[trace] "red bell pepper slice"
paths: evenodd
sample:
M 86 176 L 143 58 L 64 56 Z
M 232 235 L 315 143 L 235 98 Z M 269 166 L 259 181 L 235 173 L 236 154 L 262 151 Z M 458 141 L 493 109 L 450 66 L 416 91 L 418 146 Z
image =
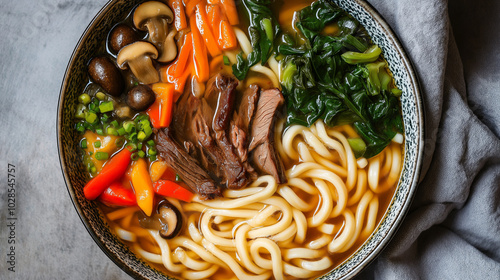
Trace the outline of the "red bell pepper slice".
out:
M 99 200 L 105 204 L 111 206 L 125 206 L 123 207 L 132 206 L 136 206 L 137 204 L 136 197 L 133 191 L 124 187 L 119 181 L 115 181 L 99 196 Z
M 192 199 L 194 195 L 193 193 L 176 183 L 172 181 L 166 180 L 159 180 L 155 182 L 154 183 L 154 192 L 160 195 L 174 198 L 187 202 L 191 202 Z
M 100 173 L 94 178 L 89 181 L 85 186 L 83 190 L 85 197 L 89 200 L 94 200 L 106 190 L 110 185 L 110 184 L 119 179 L 124 175 L 131 160 L 131 152 L 126 148 L 125 148 L 111 158 L 104 166 Z

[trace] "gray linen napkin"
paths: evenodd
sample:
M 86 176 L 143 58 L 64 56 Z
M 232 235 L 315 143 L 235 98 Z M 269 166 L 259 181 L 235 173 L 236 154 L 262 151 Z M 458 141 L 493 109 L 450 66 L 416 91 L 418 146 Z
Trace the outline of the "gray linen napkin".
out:
M 370 0 L 371 4 L 380 12 L 399 37 L 415 67 L 420 79 L 425 109 L 425 148 L 421 180 L 409 213 L 393 240 L 386 249 L 358 278 L 369 279 L 500 279 L 500 155 L 499 127 L 500 81 L 490 78 L 494 75 L 498 77 L 500 58 L 497 50 L 485 48 L 491 46 L 499 47 L 498 26 L 489 25 L 499 19 L 498 5 L 489 1 L 456 1 L 426 0 L 421 1 L 403 0 L 398 1 Z M 455 33 L 461 40 L 457 47 Z

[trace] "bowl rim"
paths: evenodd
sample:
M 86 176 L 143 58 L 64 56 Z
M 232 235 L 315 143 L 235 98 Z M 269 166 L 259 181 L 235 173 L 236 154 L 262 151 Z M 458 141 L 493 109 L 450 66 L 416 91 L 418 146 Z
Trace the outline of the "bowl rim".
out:
M 64 73 L 63 81 L 61 85 L 58 102 L 57 119 L 56 123 L 57 143 L 59 160 L 64 179 L 64 182 L 72 203 L 77 212 L 79 217 L 85 228 L 99 248 L 105 253 L 107 257 L 113 261 L 119 268 L 135 279 L 146 279 L 119 259 L 109 248 L 104 245 L 94 231 L 93 231 L 88 219 L 77 202 L 74 190 L 70 183 L 67 166 L 65 165 L 64 152 L 62 145 L 62 121 L 64 108 L 63 105 L 66 97 L 65 94 L 65 90 L 68 86 L 69 72 L 75 61 L 77 53 L 78 53 L 83 43 L 90 35 L 91 31 L 95 26 L 104 16 L 108 11 L 118 0 L 108 0 L 106 4 L 97 12 L 85 29 L 74 48 Z
M 408 213 L 417 189 L 422 166 L 424 152 L 425 126 L 425 108 L 422 101 L 421 88 L 417 73 L 413 64 L 396 34 L 386 21 L 381 15 L 371 4 L 364 0 L 348 0 L 357 4 L 373 17 L 374 21 L 378 23 L 389 40 L 392 46 L 397 50 L 414 91 L 412 95 L 415 101 L 419 136 L 416 140 L 417 146 L 416 162 L 413 169 L 411 183 L 406 194 L 406 198 L 401 209 L 384 237 L 367 256 L 339 279 L 349 279 L 357 275 L 374 261 L 382 251 L 386 248 L 402 225 L 404 219 Z M 64 73 L 63 81 L 60 88 L 57 113 L 56 126 L 57 145 L 60 165 L 67 191 L 82 223 L 87 231 L 98 246 L 106 255 L 110 259 L 122 270 L 135 279 L 147 279 L 142 275 L 132 269 L 125 263 L 118 258 L 109 248 L 105 246 L 97 235 L 92 229 L 88 219 L 77 202 L 75 192 L 70 182 L 68 172 L 68 168 L 65 163 L 62 136 L 62 131 L 63 105 L 66 99 L 65 92 L 68 86 L 69 73 L 75 61 L 76 56 L 85 40 L 90 36 L 90 32 L 105 15 L 112 6 L 116 4 L 119 0 L 109 0 L 96 14 L 85 29 L 74 48 Z M 348 262 L 360 249 L 359 247 L 350 257 L 336 267 L 337 268 Z M 323 276 L 318 277 L 322 279 L 329 279 L 329 275 L 336 269 L 334 268 Z M 337 4 L 342 0 L 329 0 Z M 385 210 L 384 219 L 391 205 L 389 203 L 389 208 Z M 380 222 L 375 229 L 374 233 L 379 230 Z M 391 203 L 395 200 L 393 196 Z M 170 280 L 170 276 L 165 275 Z

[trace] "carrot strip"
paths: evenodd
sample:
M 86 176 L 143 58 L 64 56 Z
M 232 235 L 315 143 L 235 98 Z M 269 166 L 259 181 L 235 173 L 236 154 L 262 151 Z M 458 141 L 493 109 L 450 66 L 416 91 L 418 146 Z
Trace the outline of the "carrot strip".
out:
M 172 117 L 172 111 L 174 95 L 174 90 L 175 88 L 173 84 L 167 83 L 157 83 L 153 84 L 152 88 L 155 93 L 157 97 L 161 99 L 160 103 L 159 114 L 159 127 L 168 127 L 171 121 Z
M 210 26 L 209 26 L 206 12 L 204 3 L 198 3 L 196 7 L 196 13 L 195 11 L 196 18 L 195 22 L 198 29 L 206 44 L 206 46 L 212 57 L 218 56 L 221 52 L 213 35 Z M 194 29 L 194 25 L 191 25 L 191 28 Z
M 174 75 L 172 75 L 176 78 L 180 77 L 186 70 L 188 62 L 189 57 L 192 51 L 193 46 L 192 43 L 192 39 L 191 32 L 189 32 L 189 33 L 185 35 L 184 42 L 182 46 L 177 59 L 175 63 L 175 68 Z
M 196 9 L 196 6 L 202 1 L 200 0 L 184 0 L 186 14 L 190 17 L 193 15 Z M 193 28 L 193 25 L 191 25 L 191 28 Z
M 213 33 L 214 37 L 217 41 L 219 47 L 222 47 L 221 46 L 218 41 L 220 41 L 218 39 L 220 36 L 220 30 L 219 26 L 222 19 L 222 12 L 219 5 L 208 5 L 207 8 L 207 15 L 209 24 Z
M 239 21 L 238 14 L 234 0 L 220 0 L 221 3 L 227 17 L 231 25 L 235 25 L 239 24 Z
M 169 0 L 168 2 L 174 13 L 174 24 L 176 28 L 177 31 L 188 28 L 187 27 L 187 21 L 183 3 L 182 4 L 182 0 Z
M 220 2 L 220 0 L 207 0 L 207 3 L 209 4 L 216 5 L 214 4 L 219 4 Z
M 149 116 L 152 126 L 157 129 L 161 128 L 160 125 L 160 110 L 161 98 L 156 97 L 155 102 L 146 110 L 146 114 Z
M 209 77 L 209 66 L 208 62 L 207 49 L 203 43 L 203 39 L 197 29 L 193 28 L 191 33 L 193 38 L 193 59 L 195 72 L 199 82 L 206 82 Z M 191 17 L 190 22 L 191 26 L 196 26 L 196 21 L 195 17 Z
M 237 39 L 233 29 L 229 22 L 222 20 L 219 27 L 220 29 L 220 34 L 218 38 L 218 42 L 220 47 L 225 50 L 235 48 L 237 45 Z

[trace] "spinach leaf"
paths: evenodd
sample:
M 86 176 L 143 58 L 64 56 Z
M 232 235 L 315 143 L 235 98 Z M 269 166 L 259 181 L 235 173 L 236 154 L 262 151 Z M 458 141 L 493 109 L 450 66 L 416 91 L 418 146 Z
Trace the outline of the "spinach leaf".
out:
M 245 59 L 243 53 L 237 54 L 237 63 L 232 66 L 234 75 L 240 80 L 243 80 L 247 75 L 250 68 L 260 62 L 264 65 L 273 53 L 275 48 L 274 41 L 280 31 L 279 25 L 270 8 L 272 1 L 270 0 L 242 0 L 248 14 L 250 21 L 249 33 L 252 46 L 252 51 Z
M 403 132 L 403 127 L 400 115 L 399 90 L 393 85 L 392 78 L 387 71 L 387 63 L 379 59 L 380 50 L 376 45 L 369 46 L 368 36 L 362 27 L 338 7 L 326 0 L 319 0 L 300 11 L 297 26 L 306 42 L 306 46 L 297 47 L 293 42 L 283 43 L 276 50 L 285 57 L 283 62 L 285 66 L 282 76 L 283 92 L 287 105 L 287 125 L 294 124 L 309 126 L 321 118 L 328 126 L 351 123 L 367 145 L 362 156 L 369 158 L 381 152 L 390 142 L 397 132 Z M 328 24 L 337 24 L 340 30 L 336 36 L 327 36 L 320 33 Z

